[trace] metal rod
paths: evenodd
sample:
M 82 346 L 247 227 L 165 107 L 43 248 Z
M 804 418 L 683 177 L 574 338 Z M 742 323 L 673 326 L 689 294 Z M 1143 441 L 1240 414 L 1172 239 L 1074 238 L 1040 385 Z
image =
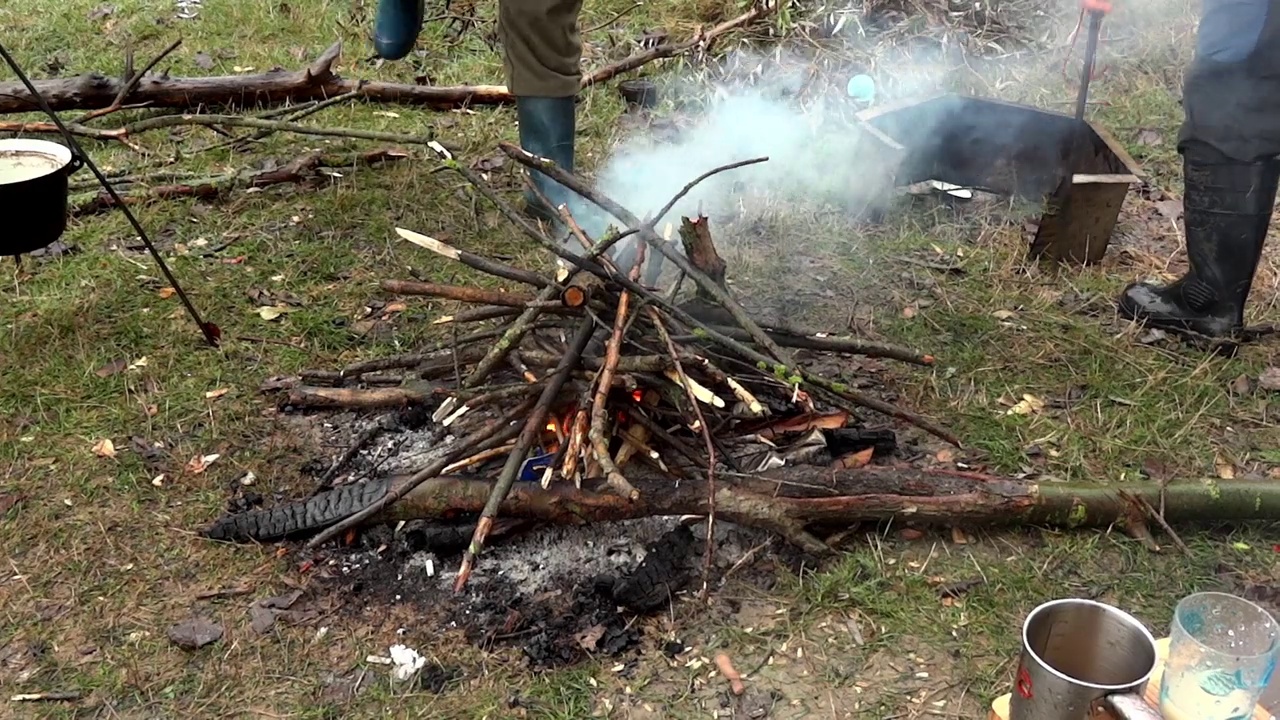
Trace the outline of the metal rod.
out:
M 35 100 L 40 109 L 53 121 L 70 147 L 91 171 L 119 209 L 123 212 L 185 307 L 187 312 L 199 328 L 210 346 L 218 347 L 221 333 L 217 325 L 204 321 L 157 250 L 144 229 L 115 189 L 80 145 L 58 116 L 49 105 L 1 42 L 0 54 Z
M 1100 33 L 1100 28 L 1104 13 L 1092 9 L 1089 13 L 1089 21 L 1088 36 L 1076 106 L 1075 117 L 1077 121 L 1083 121 L 1092 77 L 1095 63 L 1095 59 Z

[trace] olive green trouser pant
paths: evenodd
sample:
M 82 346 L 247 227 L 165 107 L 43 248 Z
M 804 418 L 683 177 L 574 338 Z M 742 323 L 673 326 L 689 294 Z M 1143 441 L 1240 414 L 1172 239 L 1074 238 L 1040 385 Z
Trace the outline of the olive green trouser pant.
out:
M 498 31 L 503 47 L 503 56 L 508 88 L 516 97 L 570 97 L 578 94 L 581 78 L 580 64 L 582 51 L 578 20 L 583 0 L 499 0 Z

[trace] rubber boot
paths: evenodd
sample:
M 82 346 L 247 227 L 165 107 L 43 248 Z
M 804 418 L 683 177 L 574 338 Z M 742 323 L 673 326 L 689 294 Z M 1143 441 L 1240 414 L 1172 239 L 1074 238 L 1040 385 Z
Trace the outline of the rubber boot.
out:
M 562 169 L 572 172 L 574 167 L 574 151 L 576 127 L 576 99 L 572 97 L 555 98 L 554 97 L 516 97 L 520 146 L 529 153 L 549 159 Z M 574 194 L 542 173 L 533 170 L 532 175 L 533 185 L 554 204 L 550 208 L 530 190 L 525 191 L 525 211 L 530 217 L 555 224 L 561 222 L 557 208 L 561 204 L 568 203 Z
M 377 55 L 385 60 L 398 60 L 409 54 L 415 44 L 424 20 L 424 0 L 379 0 L 374 25 L 374 44 Z
M 1280 177 L 1280 164 L 1275 159 L 1246 164 L 1215 156 L 1210 163 L 1190 152 L 1184 153 L 1184 219 L 1189 270 L 1183 277 L 1164 287 L 1148 283 L 1129 284 L 1118 301 L 1119 314 L 1153 328 L 1217 338 L 1236 336 L 1244 326 L 1244 309 L 1268 230 Z

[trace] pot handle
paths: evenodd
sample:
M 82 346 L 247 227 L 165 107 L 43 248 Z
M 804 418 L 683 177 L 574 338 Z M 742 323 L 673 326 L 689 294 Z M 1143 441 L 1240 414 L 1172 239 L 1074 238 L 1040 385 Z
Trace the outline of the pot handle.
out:
M 65 174 L 69 176 L 77 172 L 84 167 L 84 159 L 80 154 L 73 150 L 71 153 L 71 160 L 64 168 Z

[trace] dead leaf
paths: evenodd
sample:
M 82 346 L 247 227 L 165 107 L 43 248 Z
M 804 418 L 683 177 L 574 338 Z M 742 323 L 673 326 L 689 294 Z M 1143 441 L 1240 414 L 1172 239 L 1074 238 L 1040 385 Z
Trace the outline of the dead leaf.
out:
M 223 627 L 204 618 L 192 618 L 178 623 L 171 627 L 168 632 L 168 636 L 171 642 L 180 647 L 187 650 L 196 650 L 215 642 L 223 637 Z
M 472 163 L 472 169 L 481 172 L 490 172 L 500 169 L 506 165 L 506 155 L 497 154 L 486 158 L 482 158 L 478 159 Z
M 194 62 L 197 67 L 204 70 L 208 70 L 214 68 L 214 62 L 211 56 L 204 52 L 197 52 L 194 58 Z
M 1143 463 L 1142 470 L 1150 479 L 1159 483 L 1164 483 L 1172 479 L 1173 475 L 1172 469 L 1164 462 L 1155 458 L 1147 458 Z
M 383 309 L 382 313 L 384 317 L 397 313 L 405 311 L 407 308 L 407 304 L 400 302 L 394 302 L 389 304 Z
M 595 651 L 600 640 L 604 635 L 606 628 L 601 624 L 597 624 L 575 635 L 575 640 L 584 651 L 590 653 Z
M 1232 394 L 1239 395 L 1248 395 L 1252 390 L 1252 382 L 1247 375 L 1241 374 L 1230 383 L 1229 389 Z
M 991 314 L 993 317 L 999 320 L 1008 320 L 1014 317 L 1015 313 L 1009 310 L 999 310 L 992 313 Z
M 985 582 L 981 578 L 971 580 L 954 582 L 941 585 L 938 589 L 939 596 L 945 598 L 958 598 L 974 588 L 981 585 Z
M 870 447 L 857 452 L 847 454 L 835 460 L 832 467 L 839 469 L 856 469 L 864 467 L 871 462 L 874 452 L 874 447 Z
M 935 453 L 935 459 L 941 463 L 952 463 L 954 460 L 954 451 L 948 448 L 944 448 Z
M 186 470 L 192 474 L 202 474 L 209 466 L 220 458 L 220 454 L 210 454 L 208 455 L 198 455 L 192 458 L 186 465 Z
M 210 400 L 219 398 L 225 395 L 229 392 L 230 388 L 219 388 L 214 390 L 208 391 L 204 394 L 205 398 Z
M 101 20 L 115 13 L 117 9 L 117 7 L 113 5 L 100 5 L 89 12 L 88 17 L 89 20 Z
M 92 449 L 93 453 L 99 457 L 104 458 L 116 458 L 116 451 L 113 442 L 107 438 L 103 438 L 96 442 Z
M 908 541 L 913 541 L 921 539 L 925 534 L 920 530 L 912 528 L 906 528 L 899 531 L 898 535 L 902 539 Z
M 969 544 L 969 539 L 966 533 L 960 528 L 954 525 L 951 529 L 952 539 L 953 543 L 959 545 L 964 545 Z
M 1147 128 L 1139 131 L 1136 140 L 1138 145 L 1149 146 L 1158 146 L 1163 144 L 1163 136 L 1158 130 Z
M 106 378 L 123 371 L 128 368 L 129 364 L 127 359 L 123 358 L 119 358 L 95 370 L 94 374 L 100 378 Z
M 1260 374 L 1258 380 L 1258 384 L 1260 388 L 1268 391 L 1280 391 L 1280 368 L 1274 367 L 1269 367 Z
M 901 314 L 903 318 L 907 319 L 911 319 L 915 317 L 917 313 L 917 308 L 913 305 L 909 305 L 904 307 Z
M 1013 405 L 1006 413 L 1010 415 L 1027 415 L 1039 412 L 1045 407 L 1045 403 L 1042 399 L 1030 394 L 1023 394 L 1022 399 Z
M 783 435 L 810 432 L 814 430 L 835 430 L 845 427 L 849 420 L 849 414 L 843 410 L 824 414 L 808 413 L 770 423 L 754 432 L 763 439 L 774 439 Z
M 8 512 L 22 502 L 26 496 L 14 493 L 0 493 L 0 518 L 4 517 Z
M 1183 214 L 1183 203 L 1179 200 L 1165 200 L 1154 203 L 1158 212 L 1169 221 L 1176 224 Z
M 1230 480 L 1235 478 L 1236 473 L 1234 463 L 1221 455 L 1215 456 L 1215 470 L 1218 477 L 1224 480 Z
M 257 313 L 263 320 L 270 321 L 276 320 L 285 314 L 294 311 L 296 308 L 280 305 L 262 306 L 257 309 Z
M 263 634 L 269 631 L 280 617 L 286 614 L 302 595 L 303 591 L 295 591 L 284 595 L 267 598 L 257 601 L 250 606 L 251 624 L 252 629 L 259 634 Z
M 174 287 L 163 287 L 158 292 L 158 296 L 162 299 L 168 299 L 177 293 Z

